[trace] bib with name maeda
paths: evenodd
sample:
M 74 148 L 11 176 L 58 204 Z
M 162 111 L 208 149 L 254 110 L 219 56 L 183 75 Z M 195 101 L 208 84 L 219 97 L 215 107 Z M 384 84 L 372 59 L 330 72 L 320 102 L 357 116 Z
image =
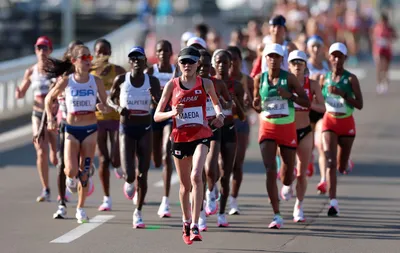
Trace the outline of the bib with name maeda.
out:
M 197 124 L 203 125 L 204 121 L 203 116 L 203 111 L 201 106 L 196 106 L 198 107 L 192 107 L 184 108 L 182 113 L 177 116 L 176 119 L 176 124 L 178 128 L 186 125 Z

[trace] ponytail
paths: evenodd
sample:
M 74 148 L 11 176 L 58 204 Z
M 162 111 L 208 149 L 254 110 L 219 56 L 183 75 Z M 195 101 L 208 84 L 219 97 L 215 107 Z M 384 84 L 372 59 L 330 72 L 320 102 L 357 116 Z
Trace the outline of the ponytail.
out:
M 46 63 L 45 66 L 44 70 L 47 74 L 48 79 L 49 78 L 56 78 L 63 75 L 66 76 L 73 73 L 75 69 L 70 59 L 60 60 L 53 58 L 48 58 Z

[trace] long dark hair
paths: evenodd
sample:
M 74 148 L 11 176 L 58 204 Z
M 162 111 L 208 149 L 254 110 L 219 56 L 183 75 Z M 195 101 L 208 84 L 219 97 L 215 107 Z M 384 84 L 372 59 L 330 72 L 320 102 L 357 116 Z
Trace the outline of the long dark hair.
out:
M 75 45 L 72 50 L 70 57 L 66 57 L 68 59 L 60 60 L 53 58 L 48 58 L 44 70 L 47 74 L 48 79 L 49 78 L 56 78 L 62 75 L 67 76 L 71 74 L 75 72 L 74 64 L 73 66 L 71 59 L 77 58 L 79 50 L 84 49 L 84 48 L 90 51 L 88 47 L 84 45 Z

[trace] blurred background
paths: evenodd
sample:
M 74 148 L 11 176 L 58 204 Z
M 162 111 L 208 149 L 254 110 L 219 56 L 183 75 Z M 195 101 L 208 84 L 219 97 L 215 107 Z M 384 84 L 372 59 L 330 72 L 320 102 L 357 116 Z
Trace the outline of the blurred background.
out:
M 132 20 L 142 21 L 151 33 L 151 37 L 166 38 L 178 42 L 182 33 L 187 30 L 193 30 L 195 24 L 204 22 L 221 35 L 223 43 L 229 43 L 233 29 L 239 29 L 249 44 L 249 49 L 255 49 L 256 37 L 260 40 L 269 32 L 263 24 L 273 14 L 282 14 L 288 19 L 289 38 L 299 44 L 306 39 L 307 28 L 312 29 L 310 17 L 314 17 L 320 28 L 326 31 L 331 39 L 347 39 L 348 43 L 352 40 L 359 46 L 354 50 L 360 57 L 368 55 L 370 51 L 370 43 L 369 32 L 379 16 L 379 12 L 383 9 L 390 10 L 393 24 L 400 24 L 400 18 L 393 16 L 394 10 L 400 5 L 400 1 L 388 0 L 240 0 L 0 0 L 0 61 L 12 59 L 32 54 L 34 41 L 38 36 L 47 35 L 52 39 L 56 49 L 63 46 L 63 15 L 68 5 L 72 9 L 74 26 L 73 37 L 84 41 L 88 41 L 98 38 L 115 30 Z M 177 47 L 179 50 L 179 43 L 174 43 Z M 355 38 L 350 38 L 352 33 Z
M 133 45 L 140 45 L 145 47 L 149 63 L 155 62 L 155 47 L 157 40 L 164 39 L 171 41 L 175 54 L 181 47 L 181 37 L 184 32 L 190 31 L 205 39 L 210 51 L 230 45 L 235 45 L 240 47 L 250 70 L 255 59 L 257 47 L 269 33 L 268 21 L 271 16 L 281 14 L 287 18 L 287 39 L 293 41 L 299 49 L 304 49 L 309 36 L 317 34 L 324 38 L 326 46 L 337 40 L 347 44 L 349 51 L 349 58 L 347 62 L 350 66 L 364 68 L 361 64 L 372 64 L 371 45 L 371 33 L 373 26 L 380 20 L 380 14 L 383 10 L 388 13 L 390 22 L 397 31 L 400 26 L 400 15 L 395 15 L 395 11 L 400 8 L 400 1 L 390 0 L 0 0 L 0 121 L 16 117 L 30 113 L 34 97 L 28 92 L 24 99 L 16 100 L 14 94 L 16 86 L 20 84 L 25 70 L 36 62 L 33 46 L 38 36 L 46 35 L 52 39 L 55 51 L 51 54 L 55 57 L 61 57 L 67 44 L 74 39 L 80 39 L 92 49 L 96 39 L 104 37 L 110 41 L 113 47 L 112 62 L 121 65 L 127 65 L 127 53 Z M 399 59 L 400 44 L 397 40 L 393 46 L 395 61 Z

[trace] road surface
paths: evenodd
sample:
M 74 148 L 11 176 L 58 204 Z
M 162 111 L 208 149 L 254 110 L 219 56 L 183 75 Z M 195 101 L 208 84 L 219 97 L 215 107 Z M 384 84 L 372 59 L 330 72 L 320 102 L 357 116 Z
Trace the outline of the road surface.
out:
M 0 223 L 0 251 L 6 253 L 38 252 L 45 253 L 92 252 L 96 253 L 149 252 L 171 253 L 188 252 L 264 252 L 350 252 L 354 253 L 399 252 L 400 241 L 400 205 L 399 198 L 400 172 L 399 133 L 400 119 L 398 101 L 400 90 L 398 83 L 393 84 L 388 95 L 382 96 L 376 95 L 374 70 L 371 65 L 361 66 L 357 71 L 362 72 L 361 84 L 365 102 L 364 111 L 356 111 L 357 136 L 352 155 L 356 167 L 351 175 L 339 177 L 338 198 L 342 217 L 334 218 L 327 218 L 328 201 L 326 196 L 317 195 L 315 187 L 319 179 L 318 174 L 309 180 L 309 186 L 304 204 L 307 222 L 303 224 L 295 224 L 291 221 L 294 199 L 288 202 L 282 202 L 282 214 L 285 219 L 285 226 L 280 230 L 269 230 L 267 227 L 272 218 L 272 212 L 265 189 L 265 176 L 256 139 L 257 131 L 253 130 L 251 143 L 245 165 L 244 181 L 239 199 L 242 216 L 228 216 L 229 228 L 217 228 L 215 215 L 208 219 L 209 232 L 202 232 L 204 241 L 190 246 L 185 245 L 181 238 L 181 221 L 178 197 L 178 184 L 175 176 L 170 198 L 172 213 L 172 218 L 160 220 L 156 214 L 162 197 L 161 170 L 151 169 L 149 173 L 149 188 L 143 213 L 147 228 L 143 230 L 132 229 L 132 213 L 134 209 L 131 201 L 126 200 L 122 193 L 123 181 L 115 179 L 112 174 L 111 187 L 111 195 L 113 199 L 113 212 L 101 213 L 96 210 L 102 199 L 102 192 L 97 172 L 95 176 L 96 191 L 87 201 L 86 211 L 95 222 L 78 226 L 74 217 L 75 213 L 76 197 L 68 205 L 68 220 L 53 220 L 52 215 L 56 208 L 56 170 L 52 167 L 51 174 L 52 203 L 36 203 L 35 200 L 40 191 L 40 185 L 35 166 L 35 155 L 31 140 L 30 128 L 15 126 L 14 131 L 0 134 Z

